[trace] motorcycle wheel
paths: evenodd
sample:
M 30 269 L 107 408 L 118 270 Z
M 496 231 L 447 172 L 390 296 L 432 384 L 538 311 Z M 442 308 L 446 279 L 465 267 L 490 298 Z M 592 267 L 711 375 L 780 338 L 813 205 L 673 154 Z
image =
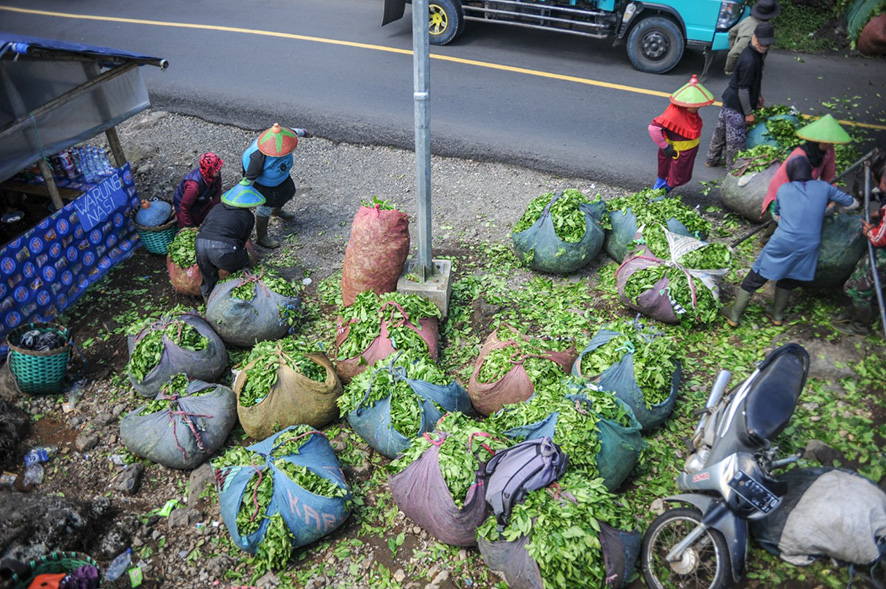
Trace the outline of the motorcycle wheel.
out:
M 690 547 L 685 551 L 682 559 L 678 562 L 670 563 L 666 561 L 666 556 L 673 546 L 689 534 L 702 520 L 702 514 L 698 510 L 690 508 L 677 508 L 666 512 L 654 520 L 644 535 L 641 556 L 643 574 L 648 587 L 652 589 L 723 589 L 727 583 L 729 563 L 728 548 L 725 540 L 719 532 L 710 528 Z

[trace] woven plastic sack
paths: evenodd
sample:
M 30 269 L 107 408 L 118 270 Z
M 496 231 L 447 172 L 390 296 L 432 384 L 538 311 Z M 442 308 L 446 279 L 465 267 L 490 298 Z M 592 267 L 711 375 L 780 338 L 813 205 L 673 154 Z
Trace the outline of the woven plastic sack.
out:
M 601 447 L 596 456 L 597 468 L 607 489 L 611 491 L 616 490 L 630 474 L 636 464 L 645 443 L 641 435 L 641 426 L 631 412 L 631 419 L 633 423 L 630 427 L 626 427 L 611 420 L 600 418 L 597 427 Z M 557 443 L 561 436 L 569 436 L 570 432 L 557 427 L 560 412 L 554 412 L 539 422 L 507 429 L 502 434 L 515 440 L 525 440 L 548 437 Z M 591 405 L 585 395 L 567 395 L 568 398 L 581 404 L 587 412 L 593 412 Z M 570 468 L 573 469 L 575 463 L 571 463 Z M 615 399 L 620 403 L 625 403 L 619 399 Z
M 439 541 L 448 544 L 459 546 L 476 546 L 476 528 L 488 517 L 489 509 L 485 500 L 485 476 L 482 462 L 477 473 L 475 481 L 468 491 L 461 508 L 456 505 L 441 473 L 439 462 L 439 446 L 448 434 L 441 432 L 423 434 L 433 445 L 403 471 L 388 478 L 388 484 L 394 501 L 403 513 Z
M 438 356 L 439 339 L 438 322 L 436 317 L 420 318 L 418 322 L 420 329 L 416 329 L 408 319 L 402 308 L 391 300 L 383 304 L 382 311 L 389 310 L 387 317 L 381 320 L 379 336 L 358 356 L 342 360 L 336 361 L 336 370 L 343 383 L 349 383 L 353 377 L 373 365 L 378 361 L 391 355 L 397 350 L 390 338 L 389 326 L 405 323 L 408 328 L 416 332 L 428 346 L 427 352 L 430 358 L 436 360 Z M 337 348 L 341 347 L 349 335 L 349 324 L 343 324 L 339 318 L 337 326 L 335 344 Z
M 822 225 L 821 242 L 819 249 L 819 257 L 814 277 L 807 287 L 816 290 L 840 290 L 853 271 L 860 258 L 867 253 L 867 240 L 861 233 L 861 215 L 849 213 L 838 213 L 826 217 Z
M 605 235 L 600 222 L 606 212 L 606 205 L 601 201 L 587 204 L 583 203 L 577 208 L 584 213 L 585 225 L 585 233 L 579 242 L 573 243 L 563 241 L 556 233 L 549 208 L 563 195 L 560 191 L 545 207 L 540 217 L 530 228 L 513 235 L 512 239 L 516 249 L 524 259 L 528 259 L 530 267 L 534 270 L 554 274 L 567 274 L 578 270 L 586 265 L 597 256 L 602 248 Z
M 750 530 L 755 540 L 768 551 L 797 566 L 808 565 L 820 557 L 831 557 L 843 562 L 864 565 L 883 559 L 886 554 L 886 494 L 872 481 L 854 472 L 826 467 L 796 469 L 780 475 L 779 480 L 788 486 L 780 508 L 765 519 L 750 521 Z
M 608 254 L 619 263 L 623 261 L 626 255 L 634 249 L 634 238 L 639 228 L 636 216 L 629 208 L 624 211 L 613 211 L 609 213 L 612 226 L 611 230 L 606 233 L 605 247 Z M 667 221 L 666 226 L 669 231 L 682 235 L 691 236 L 691 232 L 678 219 L 672 218 Z M 705 236 L 695 236 L 703 239 Z
M 371 405 L 348 412 L 347 419 L 353 430 L 375 450 L 385 456 L 392 459 L 403 452 L 409 447 L 411 439 L 393 428 L 391 417 L 391 395 Z M 444 415 L 434 404 L 434 402 L 446 411 L 466 413 L 471 409 L 471 402 L 465 390 L 454 381 L 448 385 L 442 386 L 419 380 L 408 378 L 406 369 L 401 366 L 396 366 L 390 369 L 396 380 L 405 380 L 420 400 L 419 409 L 421 416 L 421 423 L 417 436 L 432 431 L 438 420 Z M 367 398 L 370 392 L 366 390 Z
M 736 177 L 731 172 L 726 174 L 720 183 L 720 192 L 722 201 L 727 208 L 753 223 L 758 223 L 770 220 L 771 216 L 768 211 L 761 215 L 764 200 L 771 181 L 775 176 L 782 162 L 777 160 L 764 170 L 757 172 L 752 172 Z M 735 163 L 737 167 L 742 160 Z
M 160 391 L 162 386 L 174 375 L 183 373 L 190 379 L 212 382 L 220 376 L 227 366 L 228 360 L 224 343 L 206 321 L 198 315 L 191 313 L 186 313 L 173 317 L 166 317 L 146 327 L 134 336 L 129 336 L 127 342 L 130 358 L 133 354 L 137 342 L 151 331 L 164 329 L 171 321 L 180 321 L 192 327 L 202 336 L 208 340 L 207 347 L 203 350 L 191 350 L 180 347 L 164 335 L 164 347 L 160 361 L 142 381 L 137 381 L 130 375 L 130 381 L 138 394 L 147 397 L 155 397 Z
M 260 341 L 280 339 L 289 332 L 290 326 L 284 319 L 284 311 L 300 309 L 300 299 L 283 296 L 269 289 L 258 275 L 249 276 L 220 283 L 213 290 L 207 303 L 206 320 L 226 344 L 249 347 Z M 230 291 L 247 282 L 254 282 L 254 298 L 248 301 L 232 297 Z
M 382 210 L 378 204 L 373 207 L 362 206 L 353 219 L 350 239 L 346 249 L 342 273 L 342 298 L 344 306 L 350 306 L 358 293 L 372 290 L 377 294 L 395 291 L 409 251 L 410 243 L 408 215 L 398 210 Z
M 125 447 L 134 454 L 170 468 L 189 470 L 197 467 L 216 452 L 224 443 L 237 420 L 236 401 L 233 391 L 227 387 L 196 380 L 188 384 L 186 396 L 167 396 L 161 392 L 157 399 L 169 399 L 168 409 L 145 415 L 138 415 L 144 406 L 139 407 L 125 415 L 120 423 L 120 438 Z
M 483 415 L 488 416 L 502 409 L 504 405 L 515 403 L 529 399 L 534 391 L 534 386 L 522 365 L 525 358 L 520 356 L 514 358 L 514 365 L 500 380 L 490 383 L 479 382 L 479 375 L 485 358 L 491 351 L 514 346 L 515 342 L 498 340 L 497 332 L 493 332 L 487 338 L 479 353 L 467 389 L 472 404 L 475 410 Z M 560 366 L 566 375 L 574 361 L 575 349 L 571 346 L 568 350 L 563 351 L 549 350 L 543 356 Z
M 766 124 L 767 121 L 789 121 L 793 124 L 795 128 L 799 127 L 799 122 L 796 116 L 789 114 L 780 114 L 771 116 L 758 122 L 748 133 L 746 145 L 748 149 L 762 145 L 766 145 L 774 147 L 780 146 L 778 140 L 770 135 L 769 130 Z
M 527 549 L 530 539 L 530 535 L 524 535 L 511 542 L 503 540 L 493 542 L 480 537 L 478 544 L 480 552 L 488 568 L 503 574 L 510 589 L 544 589 L 545 585 L 537 563 L 529 554 Z M 598 536 L 605 565 L 606 587 L 616 588 L 623 587 L 632 573 L 640 552 L 642 538 L 639 532 L 626 532 L 612 527 L 603 522 L 598 521 L 599 529 Z
M 644 431 L 655 428 L 666 421 L 673 409 L 681 380 L 682 368 L 680 363 L 676 362 L 672 373 L 670 386 L 667 398 L 663 401 L 648 408 L 642 391 L 638 386 L 635 374 L 632 352 L 626 352 L 621 359 L 598 375 L 583 375 L 581 369 L 581 361 L 584 356 L 602 346 L 622 333 L 604 329 L 597 332 L 588 345 L 579 355 L 572 367 L 572 375 L 584 378 L 591 378 L 599 388 L 611 392 L 630 407 Z
M 277 439 L 288 429 L 246 448 L 265 461 L 255 466 L 232 466 L 216 470 L 215 475 L 219 494 L 221 515 L 234 543 L 238 548 L 254 554 L 263 540 L 270 520 L 264 518 L 257 531 L 245 537 L 240 535 L 236 521 L 247 485 L 254 476 L 272 476 L 274 482 L 272 499 L 264 512 L 257 514 L 269 518 L 279 512 L 293 536 L 293 547 L 300 547 L 311 543 L 332 532 L 342 525 L 349 514 L 346 505 L 350 498 L 350 491 L 335 454 L 329 442 L 321 432 L 314 432 L 310 439 L 301 446 L 298 453 L 286 455 L 283 459 L 296 465 L 301 466 L 347 490 L 346 497 L 330 498 L 307 492 L 274 466 L 270 454 L 275 448 Z
M 246 385 L 249 365 L 239 372 L 233 386 L 240 423 L 247 435 L 255 439 L 263 439 L 284 428 L 295 425 L 306 424 L 316 428 L 323 427 L 340 416 L 336 401 L 342 390 L 342 385 L 330 360 L 323 353 L 313 353 L 305 355 L 326 370 L 326 379 L 322 383 L 311 379 L 296 371 L 283 362 L 278 366 L 277 380 L 264 399 L 255 405 L 248 407 L 239 404 L 240 394 Z

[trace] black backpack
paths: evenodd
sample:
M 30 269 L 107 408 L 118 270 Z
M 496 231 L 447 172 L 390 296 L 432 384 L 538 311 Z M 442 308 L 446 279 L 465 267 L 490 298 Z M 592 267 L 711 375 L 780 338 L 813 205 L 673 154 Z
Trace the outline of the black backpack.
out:
M 485 496 L 487 502 L 496 516 L 499 532 L 507 525 L 513 506 L 523 501 L 527 493 L 544 487 L 555 481 L 563 475 L 567 467 L 568 457 L 549 436 L 525 441 L 506 449 L 498 451 L 487 464 L 485 470 L 488 477 Z

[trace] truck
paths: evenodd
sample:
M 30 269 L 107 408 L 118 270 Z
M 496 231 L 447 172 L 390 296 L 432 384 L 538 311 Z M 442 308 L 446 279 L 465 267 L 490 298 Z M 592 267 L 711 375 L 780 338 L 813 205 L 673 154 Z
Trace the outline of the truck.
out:
M 635 68 L 643 72 L 661 74 L 671 70 L 681 59 L 687 46 L 700 47 L 705 53 L 704 77 L 717 50 L 729 49 L 728 31 L 749 12 L 745 0 L 657 0 L 648 2 L 627 0 L 429 0 L 429 38 L 432 45 L 445 45 L 453 41 L 463 32 L 466 21 L 497 23 L 532 29 L 547 30 L 625 44 L 628 57 Z M 385 0 L 383 26 L 402 18 L 407 0 Z

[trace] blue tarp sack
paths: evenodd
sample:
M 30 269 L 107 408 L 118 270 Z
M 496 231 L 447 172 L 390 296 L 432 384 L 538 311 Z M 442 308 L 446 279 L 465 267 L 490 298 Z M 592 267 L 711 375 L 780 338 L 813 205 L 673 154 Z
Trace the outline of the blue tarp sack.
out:
M 786 128 L 791 126 L 794 133 L 800 125 L 796 116 L 790 114 L 772 115 L 771 116 L 757 123 L 747 134 L 747 149 L 751 149 L 760 145 L 765 145 L 775 147 L 779 147 L 778 139 L 771 134 L 769 122 L 773 122 L 772 128 L 784 126 Z
M 405 381 L 414 393 L 419 407 L 420 417 L 419 431 L 412 436 L 407 436 L 393 427 L 391 413 L 392 398 L 390 394 L 381 400 L 368 406 L 360 406 L 355 410 L 348 412 L 347 419 L 353 430 L 375 450 L 387 457 L 393 459 L 409 447 L 411 439 L 424 433 L 433 431 L 436 424 L 446 412 L 468 412 L 471 407 L 471 402 L 466 390 L 454 381 L 447 385 L 438 385 L 422 380 L 408 379 L 408 369 L 402 366 L 395 366 L 391 365 L 377 369 L 389 371 L 395 381 Z M 370 396 L 373 378 L 363 400 Z M 440 411 L 435 403 L 445 410 Z
M 626 350 L 621 359 L 601 373 L 595 380 L 595 384 L 603 390 L 611 391 L 630 407 L 643 430 L 650 430 L 662 424 L 672 412 L 681 380 L 682 367 L 679 361 L 675 361 L 668 396 L 664 401 L 648 407 L 643 392 L 638 385 L 633 362 L 633 352 Z M 594 377 L 597 375 L 582 375 L 581 370 L 581 362 L 584 355 L 594 351 L 622 333 L 604 329 L 598 331 L 573 364 L 572 374 L 581 378 Z
M 278 440 L 296 427 L 290 427 L 245 449 L 252 453 L 253 464 L 226 467 L 216 470 L 216 481 L 219 492 L 221 514 L 235 545 L 254 555 L 265 536 L 271 516 L 279 513 L 292 535 L 293 547 L 304 546 L 334 531 L 343 523 L 349 514 L 348 506 L 351 494 L 331 445 L 322 432 L 310 431 L 308 440 L 301 445 L 297 452 L 279 456 L 273 452 L 284 444 Z M 273 477 L 273 491 L 269 503 L 257 516 L 263 519 L 255 532 L 242 537 L 236 523 L 247 487 L 254 477 Z M 338 497 L 327 497 L 308 492 L 293 481 L 273 463 L 280 460 L 302 467 L 331 482 L 343 493 Z M 252 497 L 246 497 L 248 504 L 252 504 Z
M 586 265 L 596 257 L 602 248 L 605 235 L 601 225 L 601 220 L 606 213 L 606 205 L 602 200 L 589 203 L 580 203 L 577 208 L 584 214 L 585 232 L 581 239 L 574 243 L 564 241 L 557 235 L 550 211 L 551 207 L 564 194 L 560 192 L 546 205 L 540 217 L 530 228 L 515 234 L 512 238 L 516 249 L 530 268 L 537 271 L 554 274 L 567 274 L 578 270 Z
M 135 223 L 143 227 L 157 227 L 163 224 L 169 220 L 172 214 L 172 205 L 166 201 L 158 200 L 144 201 L 149 203 L 149 207 L 138 209 L 135 215 Z

